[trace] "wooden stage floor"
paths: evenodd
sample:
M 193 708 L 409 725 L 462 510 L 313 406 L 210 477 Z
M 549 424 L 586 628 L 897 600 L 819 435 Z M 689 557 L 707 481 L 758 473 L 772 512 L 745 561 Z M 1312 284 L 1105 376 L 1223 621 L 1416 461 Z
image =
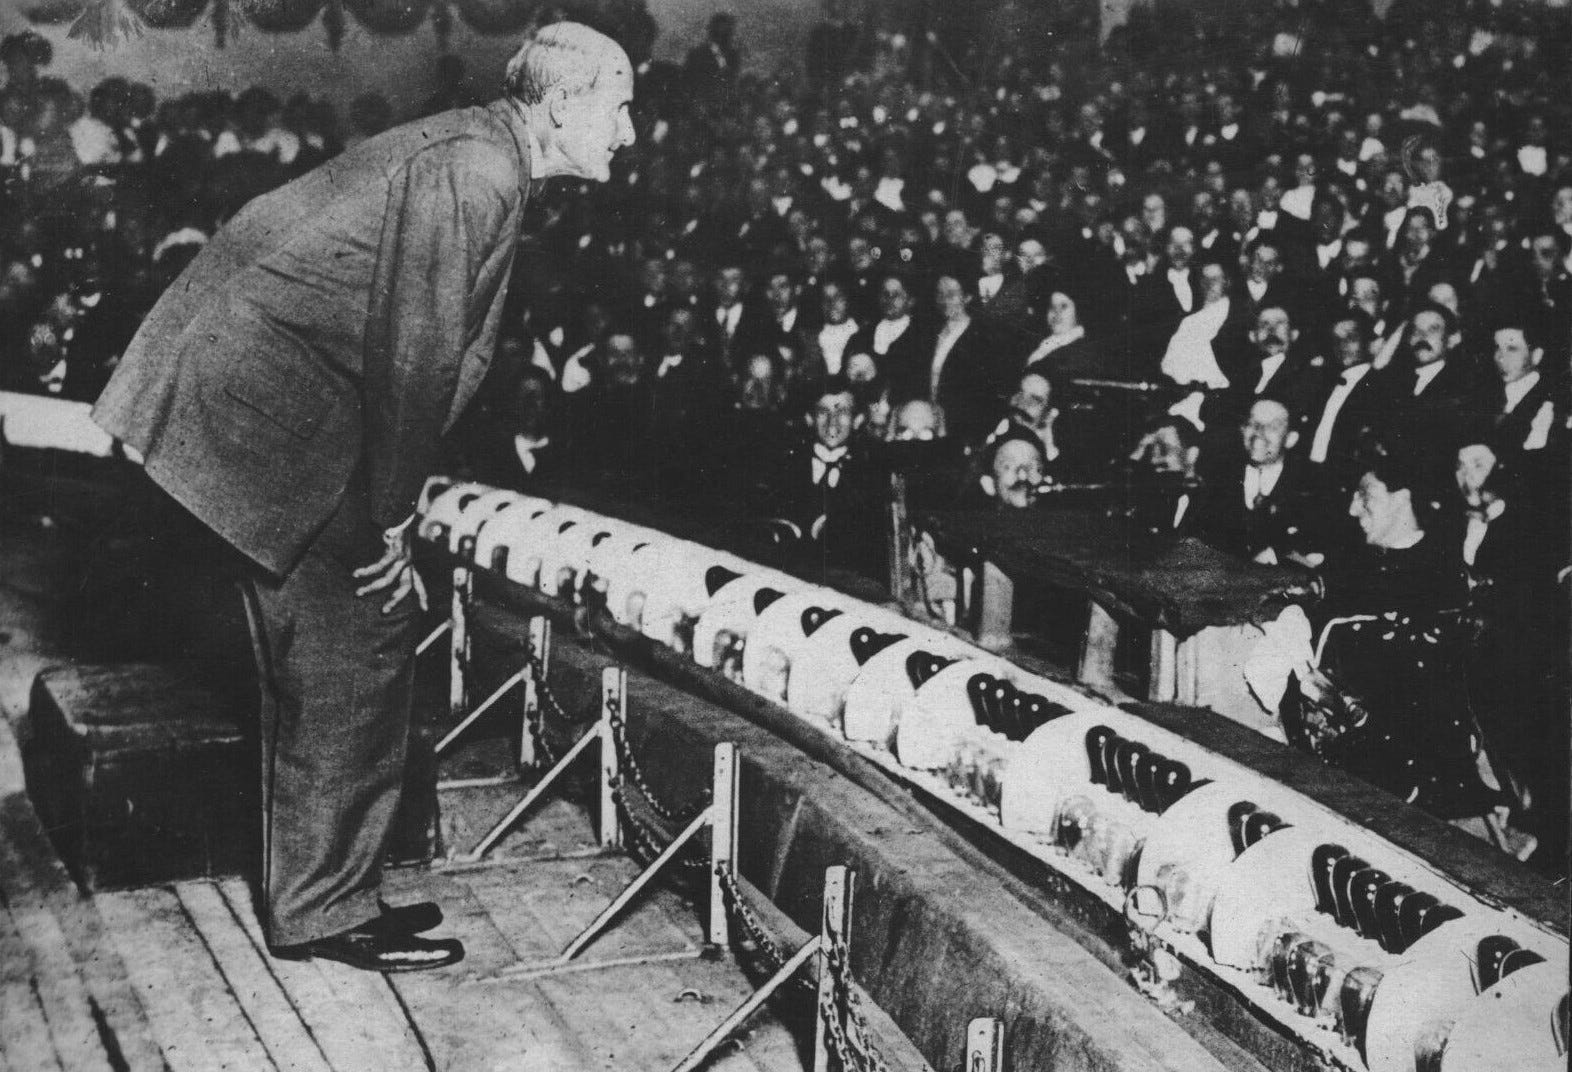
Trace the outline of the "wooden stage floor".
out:
M 708 961 L 692 955 L 626 966 L 529 976 L 528 967 L 553 957 L 636 872 L 630 858 L 599 854 L 585 813 L 567 803 L 549 803 L 484 865 L 393 871 L 387 894 L 396 902 L 434 898 L 449 916 L 439 932 L 464 940 L 468 959 L 450 969 L 393 976 L 364 973 L 326 962 L 280 963 L 264 953 L 249 890 L 243 880 L 183 882 L 83 897 L 62 867 L 26 798 L 15 732 L 35 672 L 54 661 L 48 617 L 53 595 L 39 586 L 48 544 L 6 533 L 0 547 L 0 885 L 0 1067 L 21 1072 L 112 1070 L 343 1072 L 665 1069 L 677 1063 L 752 987 L 735 960 Z M 696 953 L 703 937 L 699 910 L 672 891 L 659 889 L 635 902 L 613 929 L 579 956 L 582 961 Z M 802 1069 L 811 1026 L 789 1027 L 767 1009 L 715 1055 L 708 1069 L 768 1072 Z M 517 785 L 445 791 L 443 799 L 447 844 L 466 846 L 520 793 Z

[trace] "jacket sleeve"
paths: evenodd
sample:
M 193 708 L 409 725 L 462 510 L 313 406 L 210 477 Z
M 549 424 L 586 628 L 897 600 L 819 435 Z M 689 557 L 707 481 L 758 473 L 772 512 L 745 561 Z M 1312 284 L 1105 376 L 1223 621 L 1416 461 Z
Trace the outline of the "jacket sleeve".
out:
M 434 147 L 410 160 L 391 183 L 373 278 L 366 326 L 363 377 L 364 460 L 372 519 L 383 530 L 400 524 L 413 513 L 421 486 L 437 456 L 440 438 L 457 389 L 464 351 L 476 332 L 474 292 L 488 261 L 510 249 L 514 202 L 520 197 L 516 166 L 483 142 L 460 142 Z

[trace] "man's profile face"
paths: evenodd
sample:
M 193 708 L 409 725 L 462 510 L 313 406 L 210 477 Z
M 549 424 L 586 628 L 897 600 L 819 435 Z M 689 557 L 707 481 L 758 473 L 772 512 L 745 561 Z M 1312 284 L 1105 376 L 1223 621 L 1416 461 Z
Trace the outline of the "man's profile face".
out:
M 1278 250 L 1272 246 L 1263 244 L 1255 248 L 1251 254 L 1248 269 L 1250 278 L 1256 282 L 1269 282 L 1277 276 L 1281 270 L 1281 259 Z
M 605 367 L 608 383 L 620 387 L 636 387 L 642 380 L 643 366 L 642 357 L 633 336 L 622 333 L 613 333 L 607 340 L 605 350 Z
M 1158 428 L 1144 441 L 1141 459 L 1153 473 L 1182 473 L 1186 471 L 1186 449 L 1177 430 L 1170 424 Z
M 1178 269 L 1188 268 L 1194 254 L 1194 235 L 1187 227 L 1177 226 L 1170 233 L 1166 248 L 1166 253 L 1171 266 Z
M 849 391 L 821 396 L 815 403 L 810 416 L 817 442 L 829 449 L 835 449 L 847 444 L 853 431 L 855 418 L 855 402 Z
M 1357 485 L 1348 512 L 1358 523 L 1370 546 L 1386 546 L 1409 501 L 1409 493 L 1405 490 L 1392 491 L 1373 473 L 1365 473 Z
M 1362 363 L 1366 360 L 1365 344 L 1357 323 L 1352 319 L 1343 319 L 1334 323 L 1332 330 L 1335 354 L 1339 367 L 1346 369 Z
M 720 305 L 729 306 L 741 300 L 745 279 L 742 268 L 734 266 L 721 268 L 715 279 L 715 291 Z
M 1464 445 L 1457 452 L 1454 474 L 1457 486 L 1465 501 L 1471 506 L 1477 507 L 1484 504 L 1484 488 L 1497 463 L 1495 451 L 1487 444 L 1478 443 Z
M 995 500 L 1002 506 L 1019 509 L 1033 506 L 1038 496 L 1037 488 L 1043 483 L 1042 452 L 1031 444 L 1019 439 L 1013 439 L 1004 443 L 995 454 L 991 470 Z
M 1047 262 L 1047 252 L 1041 241 L 1031 238 L 1024 239 L 1017 245 L 1016 254 L 1017 266 L 1022 275 Z
M 631 115 L 633 92 L 632 64 L 620 47 L 609 43 L 599 57 L 584 57 L 584 63 L 600 63 L 599 73 L 591 90 L 555 101 L 552 110 L 553 122 L 557 124 L 550 133 L 566 163 L 565 174 L 599 182 L 609 181 L 612 157 L 618 149 L 635 143 L 635 135 Z

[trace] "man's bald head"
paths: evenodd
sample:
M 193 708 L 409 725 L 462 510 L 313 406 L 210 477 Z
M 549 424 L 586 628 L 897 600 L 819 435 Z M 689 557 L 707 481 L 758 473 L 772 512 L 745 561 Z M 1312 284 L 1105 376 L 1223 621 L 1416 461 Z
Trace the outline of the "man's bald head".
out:
M 632 79 L 632 65 L 623 49 L 611 38 L 581 23 L 563 21 L 544 26 L 528 37 L 507 65 L 503 86 L 505 92 L 526 105 L 541 104 L 551 91 L 560 88 L 572 97 L 592 91 L 603 76 L 614 73 Z

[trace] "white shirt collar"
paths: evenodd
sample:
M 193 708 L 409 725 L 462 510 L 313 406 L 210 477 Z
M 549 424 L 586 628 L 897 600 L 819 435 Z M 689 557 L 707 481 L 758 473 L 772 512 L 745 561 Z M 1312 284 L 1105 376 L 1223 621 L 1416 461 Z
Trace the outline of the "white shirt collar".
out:
M 1444 359 L 1420 366 L 1416 370 L 1416 381 L 1413 395 L 1417 396 L 1424 391 L 1443 369 L 1446 363 Z
M 1516 381 L 1502 385 L 1506 398 L 1506 412 L 1511 414 L 1523 399 L 1540 382 L 1540 373 L 1534 369 Z
M 905 332 L 910 323 L 910 316 L 906 315 L 896 320 L 881 320 L 875 325 L 874 334 L 874 349 L 881 357 L 885 354 L 890 346 Z
M 1247 508 L 1253 508 L 1257 496 L 1270 496 L 1281 477 L 1284 467 L 1283 461 L 1264 466 L 1247 465 L 1244 476 L 1244 486 L 1245 504 Z
M 1256 386 L 1256 393 L 1260 393 L 1273 376 L 1281 369 L 1286 360 L 1286 353 L 1263 358 L 1260 363 L 1260 377 Z

